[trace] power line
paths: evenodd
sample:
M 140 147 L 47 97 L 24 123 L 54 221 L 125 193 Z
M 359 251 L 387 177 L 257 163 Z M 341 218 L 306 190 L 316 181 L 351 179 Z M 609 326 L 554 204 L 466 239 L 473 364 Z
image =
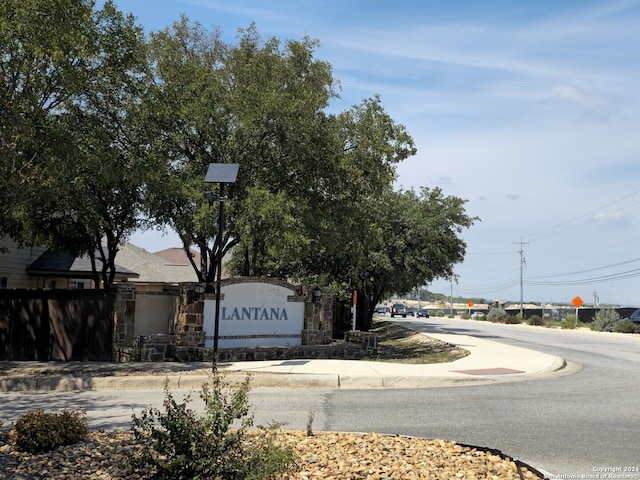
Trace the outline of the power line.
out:
M 509 278 L 504 281 L 489 285 L 483 285 L 477 288 L 464 289 L 482 293 L 475 293 L 474 296 L 483 296 L 520 285 L 520 296 L 521 310 L 523 307 L 524 285 L 544 287 L 558 287 L 580 285 L 584 285 L 601 282 L 610 282 L 624 280 L 640 276 L 640 269 L 627 270 L 606 275 L 570 280 L 561 280 L 555 281 L 551 279 L 585 274 L 616 267 L 640 261 L 640 257 L 622 262 L 588 269 L 564 273 L 544 274 L 538 275 L 532 280 L 530 275 L 528 280 L 524 279 L 523 271 L 526 264 L 524 256 L 524 245 L 529 243 L 521 240 L 513 244 L 519 245 L 520 263 L 520 279 Z M 619 203 L 640 194 L 640 189 L 597 208 L 546 228 L 537 231 L 528 236 L 529 239 L 537 239 L 559 233 L 557 230 L 574 222 L 592 215 L 603 209 Z M 470 256 L 495 255 L 501 255 L 513 253 L 513 251 L 507 251 L 507 244 L 490 253 L 483 253 L 469 254 Z M 615 245 L 584 254 L 571 257 L 575 258 L 617 247 L 624 244 L 631 243 L 636 239 L 618 243 Z M 543 265 L 547 265 L 558 262 L 549 262 Z M 633 206 L 640 202 L 634 202 Z M 566 257 L 563 261 L 569 260 Z
M 554 286 L 556 287 L 561 286 L 582 285 L 605 282 L 623 280 L 640 276 L 640 269 L 634 269 L 609 275 L 576 280 L 571 280 L 556 282 L 549 282 L 532 280 L 525 282 L 529 285 L 544 286 Z
M 562 260 L 558 261 L 549 262 L 535 265 L 536 268 L 548 265 L 551 265 L 569 260 L 580 258 L 604 251 L 624 245 L 631 243 L 637 243 L 640 239 L 640 237 L 636 237 L 629 240 L 615 244 L 610 246 L 589 251 L 582 254 L 564 258 Z
M 531 276 L 528 278 L 548 278 L 559 277 L 582 274 L 607 269 L 618 266 L 624 265 L 635 262 L 640 261 L 640 258 L 634 259 L 609 265 L 597 267 L 590 269 L 565 273 L 546 275 Z
M 486 295 L 486 294 L 499 292 L 506 289 L 519 285 L 519 278 L 513 278 L 501 283 L 492 285 L 484 285 L 478 288 L 473 288 L 473 287 L 465 289 L 468 292 L 473 296 L 481 297 Z
M 528 235 L 528 238 L 533 239 L 537 239 L 542 238 L 541 235 L 545 233 L 555 229 L 566 225 L 571 223 L 575 221 L 589 216 L 595 213 L 604 208 L 606 208 L 620 202 L 640 193 L 640 190 L 634 192 L 607 204 L 592 210 L 588 212 L 577 216 L 550 227 L 532 233 Z
M 548 281 L 544 279 L 579 275 L 598 271 L 629 264 L 640 261 L 640 257 L 630 260 L 584 270 L 548 275 L 541 275 L 525 280 L 521 272 L 521 278 L 509 278 L 504 281 L 489 285 L 484 285 L 479 288 L 472 287 L 464 289 L 474 296 L 484 296 L 520 285 L 521 287 L 521 299 L 523 302 L 523 286 L 558 287 L 584 285 L 624 280 L 640 276 L 640 269 L 633 269 L 620 272 L 616 272 L 606 275 L 586 278 L 552 281 Z M 513 242 L 520 245 L 520 252 L 524 253 L 523 246 L 526 242 Z M 526 264 L 524 256 L 521 257 L 521 271 Z

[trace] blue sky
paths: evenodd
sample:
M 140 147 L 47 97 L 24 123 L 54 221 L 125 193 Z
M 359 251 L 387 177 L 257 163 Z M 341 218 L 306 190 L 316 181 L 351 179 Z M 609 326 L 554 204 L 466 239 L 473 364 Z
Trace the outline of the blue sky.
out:
M 181 13 L 208 28 L 220 28 L 227 41 L 234 41 L 237 30 L 254 22 L 262 35 L 286 39 L 317 38 L 321 45 L 315 56 L 332 64 L 342 95 L 331 107 L 340 111 L 378 93 L 395 122 L 405 125 L 416 142 L 419 153 L 399 166 L 397 185 L 404 188 L 441 187 L 446 194 L 468 199 L 467 212 L 482 220 L 462 234 L 468 245 L 465 262 L 457 266 L 453 294 L 520 301 L 520 248 L 523 252 L 524 301 L 566 303 L 578 295 L 590 305 L 596 293 L 601 303 L 640 306 L 640 114 L 640 1 L 503 1 L 491 0 L 401 1 L 325 1 L 116 0 L 119 9 L 133 14 L 147 31 L 159 30 L 178 20 Z M 133 236 L 132 242 L 153 252 L 179 243 L 175 236 L 150 232 Z M 434 292 L 451 293 L 450 281 L 437 281 L 427 287 Z

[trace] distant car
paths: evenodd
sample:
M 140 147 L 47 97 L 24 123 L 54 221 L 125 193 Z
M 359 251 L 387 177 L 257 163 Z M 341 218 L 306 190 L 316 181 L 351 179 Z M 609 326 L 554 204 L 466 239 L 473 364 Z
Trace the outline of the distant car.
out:
M 474 312 L 471 314 L 471 318 L 474 319 L 483 318 L 485 317 L 485 313 L 483 312 Z
M 401 315 L 402 317 L 406 317 L 407 315 L 406 309 L 405 305 L 398 303 L 394 304 L 391 308 L 391 316 L 392 318 L 397 315 Z
M 422 317 L 429 318 L 429 313 L 428 309 L 424 308 L 422 308 L 418 310 L 417 315 L 418 318 Z
M 622 319 L 625 320 L 629 320 L 633 322 L 640 323 L 640 309 L 637 309 L 628 316 L 629 317 Z
M 407 315 L 410 316 L 415 316 L 415 309 L 413 307 L 407 306 L 405 309 Z
M 374 313 L 380 314 L 384 314 L 389 313 L 390 309 L 389 307 L 385 306 L 379 306 L 375 308 Z

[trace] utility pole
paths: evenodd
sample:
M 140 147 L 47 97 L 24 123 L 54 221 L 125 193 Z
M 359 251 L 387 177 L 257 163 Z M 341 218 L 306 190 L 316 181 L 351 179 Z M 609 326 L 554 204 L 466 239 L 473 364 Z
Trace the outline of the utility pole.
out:
M 450 314 L 453 315 L 453 274 L 450 278 Z
M 528 244 L 528 242 L 523 242 L 522 239 L 518 242 L 514 242 L 514 244 L 520 244 L 520 251 L 519 249 L 520 256 L 520 314 L 522 318 L 524 318 L 523 305 L 523 268 L 526 263 L 523 254 L 524 250 L 523 249 L 523 245 Z
M 598 308 L 599 306 L 599 297 L 597 291 L 594 291 L 593 295 L 594 297 L 594 302 L 593 304 L 594 308 Z

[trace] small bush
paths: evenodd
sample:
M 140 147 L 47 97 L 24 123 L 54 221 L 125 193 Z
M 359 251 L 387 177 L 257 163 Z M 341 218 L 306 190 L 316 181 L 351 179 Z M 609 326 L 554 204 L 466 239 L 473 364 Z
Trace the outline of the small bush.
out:
M 460 315 L 460 318 L 466 320 L 470 319 L 470 315 L 468 313 L 464 313 Z
M 506 324 L 518 324 L 522 323 L 522 318 L 520 314 L 518 314 L 514 316 L 511 315 L 507 315 L 504 320 L 505 325 Z
M 577 326 L 577 317 L 574 315 L 567 315 L 561 322 L 561 328 L 564 329 L 575 329 Z
M 437 310 L 435 316 L 438 317 L 445 317 L 445 312 L 442 310 Z
M 543 318 L 537 315 L 532 315 L 528 320 L 528 325 L 535 326 L 545 326 L 545 322 Z
M 257 436 L 249 437 L 247 431 L 253 424 L 253 416 L 249 414 L 248 396 L 249 386 L 249 377 L 238 387 L 232 388 L 223 382 L 219 373 L 214 372 L 210 381 L 204 384 L 199 395 L 204 403 L 204 416 L 198 416 L 188 405 L 191 400 L 188 394 L 182 403 L 177 402 L 165 386 L 164 412 L 152 407 L 144 409 L 140 417 L 133 415 L 133 435 L 145 445 L 131 461 L 129 468 L 132 473 L 139 467 L 150 465 L 157 471 L 155 478 L 163 479 L 222 478 L 231 480 L 242 479 L 263 479 L 288 470 L 296 463 L 293 448 L 277 443 L 276 436 L 278 425 L 273 425 L 266 429 L 262 428 Z
M 614 324 L 613 331 L 619 333 L 637 333 L 637 327 L 635 323 L 629 320 L 622 320 Z
M 17 449 L 31 453 L 45 452 L 61 446 L 70 445 L 80 442 L 86 437 L 88 430 L 84 411 L 72 411 L 64 410 L 61 414 L 46 413 L 41 410 L 37 410 L 26 414 L 19 418 L 15 425 L 15 432 L 14 439 Z
M 495 323 L 504 323 L 508 315 L 505 310 L 500 307 L 495 307 L 490 309 L 486 317 L 488 321 Z
M 605 307 L 600 309 L 595 315 L 592 328 L 597 331 L 605 331 L 610 332 L 614 331 L 616 324 L 620 322 L 621 319 L 619 314 L 613 308 L 609 307 Z

